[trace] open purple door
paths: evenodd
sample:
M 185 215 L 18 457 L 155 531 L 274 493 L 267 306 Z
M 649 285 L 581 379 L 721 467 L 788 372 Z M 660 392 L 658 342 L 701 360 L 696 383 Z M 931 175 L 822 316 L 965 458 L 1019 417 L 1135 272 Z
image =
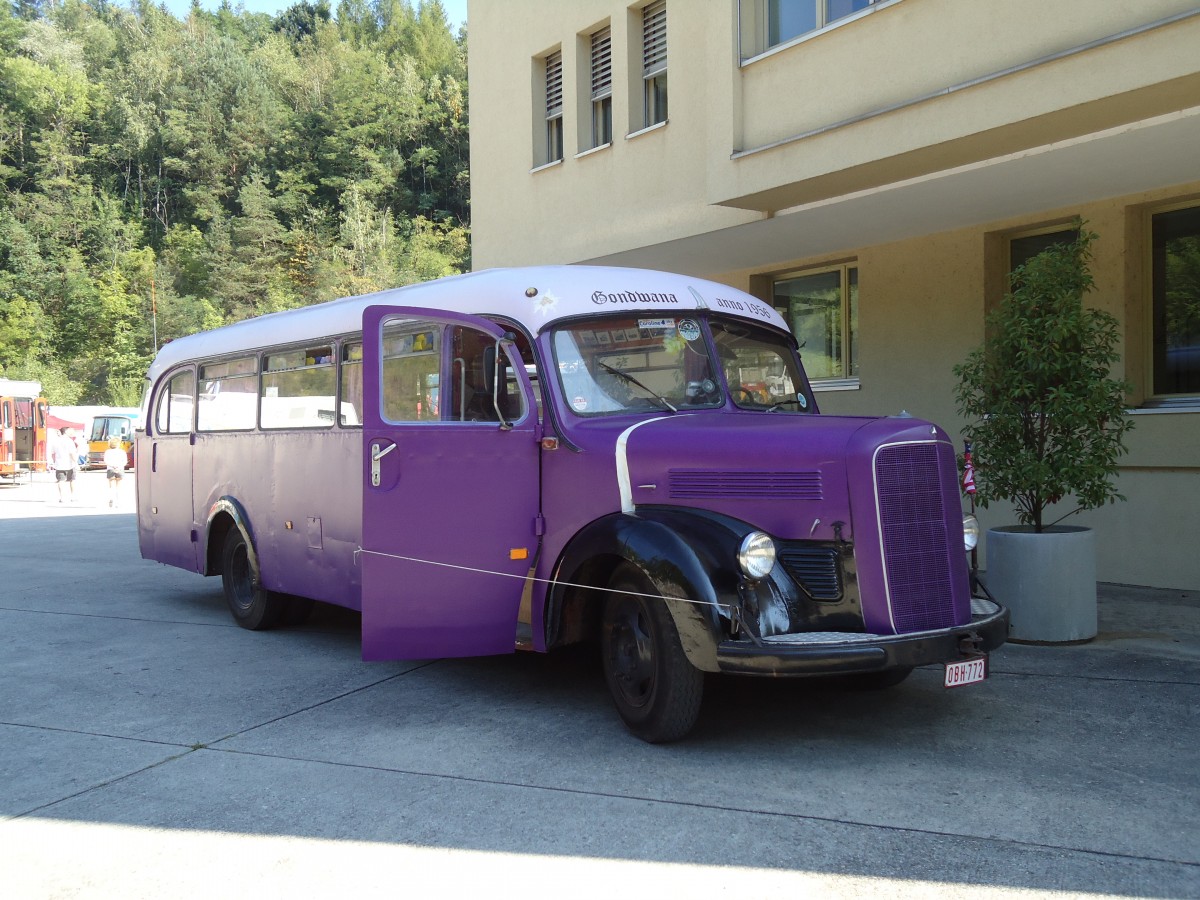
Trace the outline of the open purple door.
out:
M 536 554 L 539 505 L 539 427 L 533 390 L 521 359 L 506 340 L 503 329 L 481 318 L 424 309 L 378 306 L 364 311 L 363 382 L 363 436 L 362 619 L 363 659 L 405 659 L 495 654 L 513 651 L 522 589 Z

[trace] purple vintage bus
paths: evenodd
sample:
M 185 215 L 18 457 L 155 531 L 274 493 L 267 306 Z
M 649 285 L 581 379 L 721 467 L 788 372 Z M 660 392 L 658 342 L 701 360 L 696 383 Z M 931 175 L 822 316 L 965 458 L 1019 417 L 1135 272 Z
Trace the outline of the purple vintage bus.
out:
M 966 552 L 978 528 L 961 510 L 954 447 L 940 428 L 914 418 L 823 417 L 801 365 L 794 339 L 772 306 L 722 284 L 660 272 L 602 267 L 564 266 L 484 271 L 260 317 L 168 343 L 151 366 L 137 449 L 139 537 L 143 557 L 220 578 L 234 619 L 251 630 L 301 621 L 316 600 L 361 610 L 363 658 L 373 661 L 540 651 L 595 640 L 615 706 L 630 731 L 651 742 L 679 739 L 697 720 L 705 673 L 845 676 L 869 688 L 895 685 L 916 666 L 942 664 L 947 687 L 983 680 L 988 652 L 1006 639 L 1008 611 L 971 595 Z

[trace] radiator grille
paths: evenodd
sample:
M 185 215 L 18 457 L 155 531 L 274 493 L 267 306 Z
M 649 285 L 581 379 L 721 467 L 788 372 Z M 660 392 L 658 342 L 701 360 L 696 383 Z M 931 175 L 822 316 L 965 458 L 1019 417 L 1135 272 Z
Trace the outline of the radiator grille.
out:
M 785 500 L 819 500 L 823 497 L 820 472 L 813 471 L 796 472 L 696 470 L 673 469 L 668 472 L 670 497 L 675 499 L 720 498 L 774 499 Z
M 946 512 L 941 488 L 938 449 L 936 444 L 911 444 L 885 448 L 876 457 L 876 473 L 883 552 L 893 618 L 898 634 L 953 626 L 952 585 L 949 554 L 955 550 L 950 547 L 945 518 Z
M 834 601 L 842 598 L 842 581 L 837 550 L 827 547 L 815 547 L 797 542 L 778 542 L 778 560 L 788 574 L 803 586 L 815 600 Z

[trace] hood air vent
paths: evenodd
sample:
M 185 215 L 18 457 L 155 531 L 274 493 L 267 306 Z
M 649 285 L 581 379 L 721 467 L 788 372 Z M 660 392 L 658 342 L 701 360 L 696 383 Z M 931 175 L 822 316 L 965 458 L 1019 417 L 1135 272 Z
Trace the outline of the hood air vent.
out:
M 668 473 L 669 496 L 673 499 L 722 498 L 728 499 L 783 500 L 819 500 L 823 497 L 820 472 L 814 471 L 798 472 L 671 469 Z

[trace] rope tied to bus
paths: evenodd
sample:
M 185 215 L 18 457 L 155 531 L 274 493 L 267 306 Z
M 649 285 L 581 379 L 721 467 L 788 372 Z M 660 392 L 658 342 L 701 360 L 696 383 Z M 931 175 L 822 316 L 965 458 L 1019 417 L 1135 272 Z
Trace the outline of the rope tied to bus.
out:
M 365 554 L 481 574 L 492 575 L 549 585 L 600 591 L 657 600 L 669 599 L 680 602 L 707 607 L 714 606 L 732 616 L 737 615 L 737 609 L 732 606 L 684 597 L 665 597 L 660 594 L 649 594 L 641 592 L 612 589 L 606 586 L 591 585 L 525 575 L 502 572 L 474 567 L 435 561 L 357 548 L 354 552 L 356 557 L 360 554 Z

